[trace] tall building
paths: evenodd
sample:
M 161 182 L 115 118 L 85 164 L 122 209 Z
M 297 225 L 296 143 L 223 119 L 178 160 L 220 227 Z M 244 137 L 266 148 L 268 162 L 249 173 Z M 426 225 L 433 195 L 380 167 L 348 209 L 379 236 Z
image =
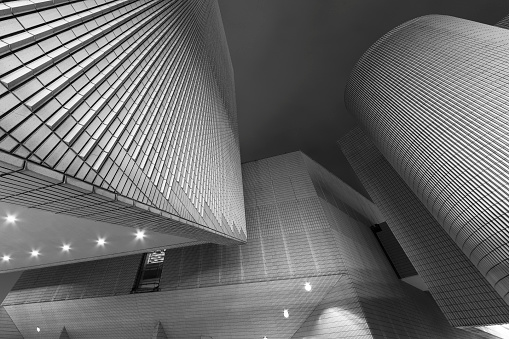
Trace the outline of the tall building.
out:
M 491 324 L 509 323 L 509 307 L 434 218 L 360 128 L 356 128 L 343 137 L 339 143 L 340 147 L 363 185 L 373 201 L 379 209 L 391 230 L 415 269 L 424 282 L 446 318 L 452 326 L 479 326 Z
M 367 51 L 354 68 L 347 86 L 345 99 L 347 107 L 357 118 L 375 145 L 408 186 L 466 256 L 504 300 L 509 305 L 509 238 L 507 227 L 509 166 L 506 160 L 508 156 L 509 128 L 507 123 L 506 62 L 508 58 L 509 33 L 506 29 L 446 16 L 431 15 L 411 20 L 396 28 L 381 38 Z
M 36 338 L 38 326 L 43 337 L 58 337 L 64 331 L 69 338 L 260 338 L 376 338 L 389 337 L 412 338 L 483 338 L 478 335 L 451 327 L 429 294 L 400 281 L 385 256 L 369 226 L 380 221 L 381 215 L 375 205 L 299 151 L 243 164 L 243 170 L 248 240 L 246 244 L 229 246 L 206 244 L 165 250 L 157 288 L 153 293 L 130 293 L 144 276 L 143 255 L 136 255 L 25 271 L 0 308 L 0 318 L 15 338 Z
M 17 1 L 0 3 L 0 212 L 5 219 L 0 240 L 0 271 L 4 271 L 141 252 L 163 246 L 179 246 L 199 243 L 236 244 L 245 242 L 246 237 L 233 73 L 217 1 L 174 1 L 152 0 L 128 1 L 97 0 L 93 1 Z M 135 229 L 147 236 L 144 242 L 133 243 Z M 101 250 L 90 242 L 99 235 Z

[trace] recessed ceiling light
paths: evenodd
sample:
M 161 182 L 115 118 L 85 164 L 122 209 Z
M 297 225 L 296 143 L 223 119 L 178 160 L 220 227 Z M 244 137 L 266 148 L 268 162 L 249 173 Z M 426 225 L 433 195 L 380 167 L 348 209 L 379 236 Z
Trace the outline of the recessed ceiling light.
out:
M 283 314 L 285 318 L 288 318 L 289 317 L 289 313 L 288 309 L 284 309 L 284 310 Z
M 305 285 L 305 290 L 307 291 L 311 291 L 312 289 L 312 287 L 310 283 L 308 282 L 306 282 Z
M 104 246 L 106 243 L 105 238 L 98 238 L 98 240 L 96 241 L 99 246 Z
M 137 230 L 136 235 L 136 239 L 139 240 L 143 240 L 143 239 L 145 236 L 145 231 L 143 230 Z
M 67 252 L 71 249 L 70 245 L 66 244 L 65 243 L 62 247 L 62 250 L 66 252 Z
M 15 215 L 10 215 L 8 214 L 5 218 L 6 222 L 9 223 L 13 224 L 14 223 L 18 220 L 17 219 Z
M 40 332 L 40 328 L 38 327 L 36 328 L 37 332 Z
M 265 335 L 263 338 L 264 339 L 268 339 Z
M 39 256 L 40 252 L 37 250 L 32 250 L 31 252 L 31 256 L 34 257 L 35 257 Z
M 2 261 L 7 262 L 11 259 L 9 255 L 3 255 L 2 260 Z

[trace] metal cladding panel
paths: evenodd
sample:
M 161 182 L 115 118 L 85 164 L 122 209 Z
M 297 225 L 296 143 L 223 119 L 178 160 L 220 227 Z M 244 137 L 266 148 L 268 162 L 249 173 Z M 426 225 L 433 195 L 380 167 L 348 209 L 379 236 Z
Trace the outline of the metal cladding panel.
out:
M 383 156 L 360 128 L 355 128 L 340 140 L 340 147 L 363 185 L 386 219 L 387 224 L 427 287 L 449 323 L 454 326 L 470 326 L 503 323 L 509 322 L 509 307 L 486 280 L 417 198 Z
M 0 159 L 11 165 L 2 155 L 8 154 L 31 164 L 38 164 L 45 168 L 47 176 L 71 178 L 179 217 L 189 225 L 195 223 L 236 242 L 245 241 L 245 222 L 233 72 L 217 1 L 107 0 L 89 1 L 37 1 L 9 2 L 0 4 Z M 44 199 L 35 204 L 32 197 L 38 192 L 20 197 L 20 193 L 13 188 L 11 194 L 2 195 L 1 200 L 37 208 L 46 205 Z M 76 207 L 72 199 L 61 197 L 70 210 Z
M 509 153 L 508 79 L 509 71 L 509 32 L 505 29 L 447 16 L 432 15 L 418 18 L 403 24 L 384 36 L 369 49 L 354 68 L 346 89 L 346 103 L 348 110 L 356 116 L 384 156 L 455 242 L 501 296 L 509 304 L 509 234 L 507 230 L 509 205 L 509 164 L 507 160 Z

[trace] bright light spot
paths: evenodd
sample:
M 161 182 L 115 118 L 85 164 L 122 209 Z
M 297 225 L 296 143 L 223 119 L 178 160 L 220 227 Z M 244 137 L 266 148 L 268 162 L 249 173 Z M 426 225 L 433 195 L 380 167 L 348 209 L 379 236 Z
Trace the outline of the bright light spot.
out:
M 7 215 L 5 218 L 6 222 L 12 224 L 16 222 L 17 220 L 16 216 L 14 215 Z
M 288 319 L 289 315 L 288 309 L 284 309 L 284 310 L 283 314 L 286 319 L 287 317 Z
M 40 332 L 40 328 L 38 327 L 36 328 L 37 332 Z
M 145 236 L 145 231 L 141 230 L 137 230 L 136 237 L 137 240 L 143 240 L 143 239 Z
M 305 290 L 309 292 L 310 291 L 312 290 L 312 287 L 310 283 L 308 282 L 306 282 L 305 285 Z
M 97 243 L 99 246 L 104 246 L 106 243 L 105 238 L 98 238 Z
M 7 262 L 11 259 L 9 255 L 5 255 L 2 257 L 2 261 Z
M 66 244 L 65 243 L 62 247 L 62 250 L 66 252 L 67 252 L 71 249 L 70 245 Z
M 265 335 L 263 338 L 264 339 L 268 339 Z
M 32 250 L 31 255 L 32 257 L 36 257 L 39 256 L 40 252 L 37 250 Z

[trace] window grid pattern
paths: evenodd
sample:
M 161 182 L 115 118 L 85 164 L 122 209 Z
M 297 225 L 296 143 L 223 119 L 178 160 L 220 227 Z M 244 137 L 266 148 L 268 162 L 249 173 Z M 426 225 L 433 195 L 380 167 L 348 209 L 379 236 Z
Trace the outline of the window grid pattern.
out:
M 505 301 L 509 304 L 509 235 L 507 231 L 509 204 L 508 150 L 507 145 L 509 133 L 507 109 L 507 93 L 509 31 L 503 29 L 452 17 L 432 15 L 415 19 L 400 26 L 383 37 L 369 49 L 353 70 L 346 91 L 346 103 L 349 111 L 354 113 L 384 156 L 460 248 Z
M 77 339 L 100 338 L 123 339 L 153 339 L 154 327 L 160 321 L 168 338 L 194 339 L 201 338 L 247 339 L 268 337 L 276 339 L 289 339 L 328 291 L 341 278 L 340 274 L 310 278 L 314 293 L 309 293 L 303 290 L 303 279 L 276 280 L 268 282 L 260 282 L 174 291 L 123 295 L 106 298 L 85 299 L 7 306 L 7 311 L 25 338 L 33 337 L 34 325 L 38 323 L 47 338 L 58 338 L 64 325 L 70 336 Z M 283 307 L 290 309 L 290 318 L 283 318 Z
M 507 323 L 509 319 L 509 307 L 486 280 L 412 192 L 361 129 L 357 127 L 341 139 L 339 145 L 366 190 L 385 217 L 388 225 L 414 267 L 427 286 L 434 299 L 449 322 L 454 326 L 472 326 L 486 324 Z
M 43 1 L 7 2 L 0 5 L 0 151 L 169 213 L 239 240 L 245 240 L 245 227 L 235 100 L 232 68 L 217 1 L 108 0 L 87 1 Z
M 448 338 L 452 339 L 479 338 L 452 327 L 428 294 L 408 285 L 397 278 L 394 272 L 370 228 L 354 217 L 341 211 L 336 203 L 322 200 L 323 208 L 327 216 L 347 271 L 347 276 L 366 322 L 373 338 Z
M 138 229 L 142 224 L 144 229 L 164 233 L 180 235 L 203 242 L 211 242 L 223 244 L 239 243 L 238 237 L 220 232 L 211 233 L 211 229 L 173 214 L 162 211 L 120 195 L 108 191 L 54 171 L 47 168 L 0 152 L 0 184 L 2 188 L 0 199 L 6 202 L 87 219 L 101 221 Z
M 16 326 L 7 312 L 3 306 L 0 306 L 0 338 L 3 339 L 11 338 L 14 339 L 23 339 L 23 337 Z
M 303 156 L 299 151 L 279 156 L 243 164 L 243 180 L 246 203 L 246 217 L 248 240 L 245 245 L 228 247 L 210 244 L 166 250 L 165 260 L 160 287 L 162 291 L 259 282 L 286 279 L 293 279 L 342 273 L 344 269 L 327 221 L 308 172 Z
M 88 298 L 106 297 L 131 293 L 139 269 L 143 254 L 137 254 L 122 257 L 98 260 L 80 263 L 62 265 L 46 268 L 41 268 L 24 271 L 10 292 L 2 303 L 3 306 L 10 305 L 47 302 Z
M 429 295 L 411 288 L 413 293 L 404 290 L 405 284 L 396 279 L 365 220 L 368 216 L 359 219 L 356 205 L 345 208 L 346 203 L 340 201 L 340 193 L 319 197 L 308 169 L 320 165 L 308 161 L 299 151 L 280 156 L 243 164 L 246 199 L 250 199 L 247 210 L 248 243 L 243 245 L 225 246 L 208 244 L 166 250 L 159 292 L 116 296 L 108 298 L 93 298 L 41 303 L 20 299 L 5 308 L 23 334 L 33 332 L 33 321 L 43 325 L 48 336 L 60 332 L 63 326 L 76 338 L 100 337 L 115 338 L 149 338 L 156 323 L 161 321 L 167 335 L 178 338 L 206 337 L 240 339 L 266 336 L 272 338 L 376 338 L 380 337 L 469 339 L 478 337 L 450 327 L 436 308 L 431 308 Z M 329 182 L 324 179 L 320 186 L 330 192 L 336 191 L 328 184 L 335 184 L 337 179 Z M 22 279 L 33 287 L 44 280 Z M 312 284 L 312 292 L 303 290 L 306 280 Z M 417 305 L 414 301 L 418 296 L 429 303 Z M 290 318 L 284 318 L 281 311 L 289 308 Z M 33 290 L 45 291 L 46 286 L 39 286 Z M 55 280 L 49 290 L 60 284 Z M 347 190 L 344 194 L 361 194 Z M 106 266 L 96 271 L 107 272 Z M 121 329 L 113 324 L 124 323 Z

